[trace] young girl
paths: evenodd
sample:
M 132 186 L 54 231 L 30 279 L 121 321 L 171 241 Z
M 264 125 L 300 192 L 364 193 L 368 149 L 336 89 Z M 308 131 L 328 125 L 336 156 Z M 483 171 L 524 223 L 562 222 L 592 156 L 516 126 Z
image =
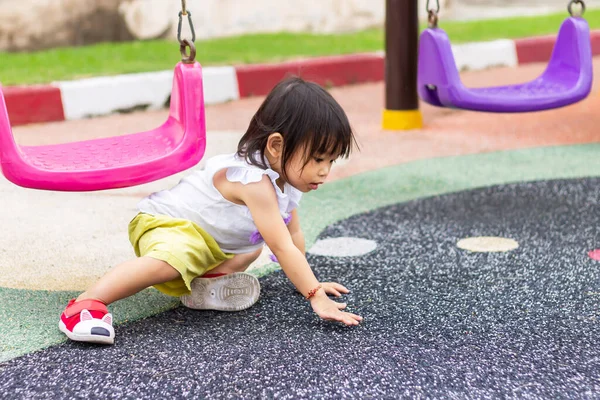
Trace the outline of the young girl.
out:
M 330 300 L 328 294 L 339 296 L 350 291 L 338 283 L 318 281 L 306 260 L 304 239 L 296 209 L 302 194 L 314 190 L 324 183 L 335 160 L 340 156 L 347 157 L 356 143 L 346 115 L 338 103 L 319 85 L 291 77 L 276 85 L 255 114 L 235 153 L 209 158 L 204 170 L 194 172 L 171 189 L 152 194 L 138 204 L 139 213 L 129 224 L 129 237 L 138 258 L 118 265 L 77 298 L 70 301 L 61 316 L 59 327 L 71 340 L 110 344 L 114 342 L 113 318 L 105 306 L 152 286 L 169 295 L 179 296 L 184 305 L 191 308 L 230 311 L 246 309 L 258 300 L 260 289 L 258 279 L 244 272 L 259 255 L 265 242 L 277 258 L 284 272 L 299 292 L 310 302 L 313 309 L 322 319 L 342 322 L 347 325 L 357 325 L 363 317 L 342 311 L 347 305 Z

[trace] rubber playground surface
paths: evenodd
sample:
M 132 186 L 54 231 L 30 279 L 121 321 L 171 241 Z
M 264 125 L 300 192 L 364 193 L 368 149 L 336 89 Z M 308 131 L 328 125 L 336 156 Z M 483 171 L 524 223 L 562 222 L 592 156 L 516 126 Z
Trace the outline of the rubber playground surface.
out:
M 384 132 L 380 128 L 384 89 L 381 83 L 335 88 L 331 91 L 346 110 L 358 136 L 362 151 L 334 168 L 330 183 L 304 197 L 300 209 L 310 262 L 319 279 L 338 281 L 352 290 L 342 300 L 366 320 L 358 327 L 348 328 L 319 320 L 274 263 L 260 262 L 252 271 L 260 276 L 261 298 L 253 308 L 237 313 L 201 312 L 178 307 L 178 301 L 150 289 L 110 307 L 117 321 L 115 346 L 107 347 L 65 342 L 56 325 L 65 303 L 119 261 L 132 255 L 125 231 L 139 197 L 177 181 L 182 174 L 139 187 L 96 193 L 53 193 L 20 189 L 1 179 L 3 233 L 0 246 L 0 398 L 244 398 L 591 398 L 600 394 L 600 363 L 597 353 L 600 306 L 600 240 L 600 99 L 597 84 L 587 100 L 561 109 L 529 114 L 492 114 L 422 107 L 425 128 L 415 132 Z M 161 111 L 14 128 L 17 141 L 22 144 L 49 143 L 132 132 L 157 126 L 167 114 Z M 254 98 L 208 107 L 208 156 L 232 149 L 262 99 Z M 545 66 L 531 66 L 462 73 L 467 86 L 514 83 L 534 78 Z M 469 251 L 469 239 L 494 236 L 480 251 Z M 595 74 L 600 73 L 600 59 L 595 58 Z

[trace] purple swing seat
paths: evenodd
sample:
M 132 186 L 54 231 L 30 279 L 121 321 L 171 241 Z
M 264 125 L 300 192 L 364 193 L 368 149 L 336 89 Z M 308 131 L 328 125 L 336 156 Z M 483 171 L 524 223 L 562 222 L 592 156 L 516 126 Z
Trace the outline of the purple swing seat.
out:
M 59 191 L 91 191 L 127 187 L 141 184 L 163 178 L 196 165 L 203 157 L 206 144 L 206 135 L 202 72 L 201 66 L 198 62 L 187 64 L 180 62 L 175 67 L 169 117 L 163 125 L 153 130 L 114 137 L 60 144 L 39 146 L 20 146 L 14 141 L 4 98 L 0 89 L 0 166 L 5 177 L 17 185 L 29 188 Z
M 418 94 L 424 101 L 435 106 L 490 112 L 525 112 L 545 110 L 564 106 L 583 100 L 591 91 L 593 75 L 592 55 L 589 26 L 584 18 L 569 17 L 562 24 L 547 68 L 539 77 L 527 83 L 483 88 L 467 88 L 461 82 L 447 34 L 440 28 L 428 28 L 420 35 L 418 73 Z

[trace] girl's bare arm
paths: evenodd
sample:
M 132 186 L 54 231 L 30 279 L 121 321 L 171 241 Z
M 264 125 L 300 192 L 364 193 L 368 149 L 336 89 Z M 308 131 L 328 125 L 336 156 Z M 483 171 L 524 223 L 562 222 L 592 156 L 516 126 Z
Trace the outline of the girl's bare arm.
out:
M 292 238 L 292 240 L 296 247 L 305 255 L 305 241 L 303 233 L 301 228 L 300 219 L 296 209 L 291 212 L 292 218 L 288 225 L 288 229 Z M 341 284 L 334 282 L 321 282 L 324 291 L 328 294 L 340 297 L 342 293 L 349 293 L 349 290 Z
M 303 233 L 301 227 L 299 218 L 298 213 L 295 208 L 291 213 L 292 219 L 288 225 L 288 229 L 290 233 L 293 242 L 298 249 L 305 255 L 305 241 Z
M 235 189 L 237 197 L 249 208 L 256 225 L 266 243 L 277 258 L 284 272 L 288 278 L 301 294 L 307 296 L 311 290 L 317 289 L 321 283 L 317 280 L 302 251 L 296 246 L 288 229 L 280 215 L 275 191 L 269 179 L 266 175 L 260 182 L 246 185 L 239 184 Z M 323 319 L 339 321 L 349 325 L 356 325 L 362 318 L 354 314 L 340 311 L 347 306 L 342 303 L 338 303 L 328 298 L 325 290 L 318 290 L 310 300 L 314 311 Z

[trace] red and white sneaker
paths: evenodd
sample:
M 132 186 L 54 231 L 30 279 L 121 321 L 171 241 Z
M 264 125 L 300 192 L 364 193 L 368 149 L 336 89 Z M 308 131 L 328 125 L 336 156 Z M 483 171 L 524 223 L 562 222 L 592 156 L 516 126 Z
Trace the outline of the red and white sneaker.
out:
M 191 283 L 191 294 L 179 297 L 183 305 L 189 308 L 201 310 L 240 311 L 248 308 L 255 304 L 258 300 L 260 295 L 260 285 L 258 279 L 254 276 L 250 274 L 242 272 L 235 273 L 213 277 L 218 274 L 208 274 L 194 279 Z
M 96 300 L 84 300 L 77 302 L 73 299 L 71 299 L 62 314 L 59 323 L 59 329 L 70 339 L 76 341 L 105 344 L 113 344 L 115 335 L 112 323 L 113 319 L 105 304 Z

